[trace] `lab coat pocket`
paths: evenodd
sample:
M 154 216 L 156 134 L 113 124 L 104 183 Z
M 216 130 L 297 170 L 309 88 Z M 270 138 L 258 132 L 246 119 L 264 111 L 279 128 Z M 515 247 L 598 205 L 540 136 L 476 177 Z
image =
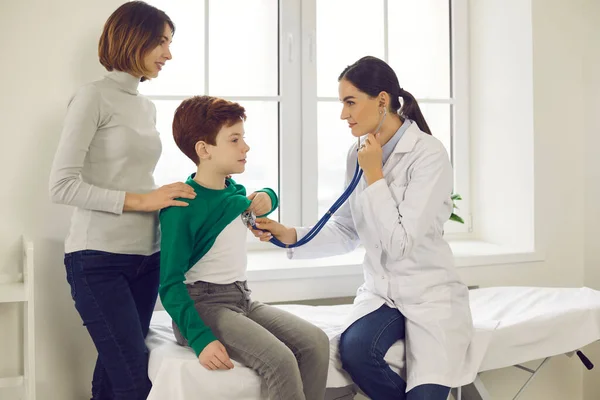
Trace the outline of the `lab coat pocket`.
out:
M 452 292 L 451 287 L 443 283 L 437 283 L 445 273 L 435 272 L 424 273 L 420 276 L 414 276 L 410 278 L 403 284 L 397 284 L 392 286 L 392 290 L 393 300 L 401 307 L 407 318 L 416 317 L 422 321 L 442 320 L 450 317 L 452 309 Z
M 420 315 L 420 319 L 423 321 L 438 321 L 450 318 L 452 313 L 452 306 L 451 308 L 452 301 L 451 288 L 447 286 L 439 286 L 427 289 L 427 294 L 425 297 L 424 301 L 414 306 Z

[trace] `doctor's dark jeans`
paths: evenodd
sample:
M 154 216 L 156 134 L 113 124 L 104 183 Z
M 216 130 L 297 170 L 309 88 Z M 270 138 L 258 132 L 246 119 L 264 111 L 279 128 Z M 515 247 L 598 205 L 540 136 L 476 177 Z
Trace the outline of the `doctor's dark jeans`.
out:
M 66 276 L 76 308 L 93 341 L 98 352 L 98 356 L 92 380 L 92 400 L 142 400 L 147 398 L 151 388 L 151 383 L 148 377 L 148 350 L 145 344 L 145 340 L 158 293 L 160 256 L 158 252 L 150 256 L 119 254 L 91 250 L 85 250 L 65 254 Z
M 342 366 L 350 375 L 353 380 L 366 395 L 373 400 L 446 400 L 451 389 L 442 385 L 430 384 L 420 385 L 405 393 L 406 383 L 397 373 L 393 371 L 384 359 L 385 354 L 395 342 L 405 337 L 405 319 L 398 309 L 389 307 L 385 305 L 356 321 L 343 333 L 340 339 L 339 348 Z

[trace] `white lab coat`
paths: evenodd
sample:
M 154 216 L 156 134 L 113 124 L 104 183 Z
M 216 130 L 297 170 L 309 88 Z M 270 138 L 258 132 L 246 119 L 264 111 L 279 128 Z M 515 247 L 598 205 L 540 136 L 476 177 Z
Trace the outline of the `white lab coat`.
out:
M 468 384 L 472 379 L 461 374 L 473 332 L 473 325 L 470 311 L 468 290 L 455 271 L 451 249 L 443 237 L 443 227 L 452 212 L 453 171 L 446 150 L 439 140 L 419 130 L 414 122 L 402 136 L 383 168 L 384 179 L 367 186 L 364 177 L 349 199 L 311 242 L 294 250 L 290 258 L 314 258 L 341 254 L 352 251 L 361 243 L 366 250 L 363 266 L 365 282 L 357 291 L 352 314 L 346 326 L 385 304 L 399 309 L 406 318 L 406 369 L 407 391 L 422 384 L 431 383 L 452 387 Z M 356 144 L 348 153 L 346 183 L 350 183 L 357 161 Z M 297 228 L 298 238 L 305 236 L 310 228 Z

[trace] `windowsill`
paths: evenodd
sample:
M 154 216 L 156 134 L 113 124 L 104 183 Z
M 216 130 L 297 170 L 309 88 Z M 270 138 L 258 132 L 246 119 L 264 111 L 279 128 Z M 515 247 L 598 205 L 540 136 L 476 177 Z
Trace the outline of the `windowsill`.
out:
M 248 255 L 248 269 L 247 273 L 249 281 L 265 281 L 295 279 L 304 279 L 343 276 L 362 276 L 362 262 L 365 252 L 364 248 L 360 247 L 352 253 L 339 256 L 315 259 L 289 260 L 285 250 L 280 249 L 266 250 L 249 250 Z M 455 264 L 458 268 L 507 264 L 525 263 L 543 261 L 544 257 L 538 252 L 505 247 L 481 241 L 465 240 L 458 240 L 449 242 L 455 256 Z

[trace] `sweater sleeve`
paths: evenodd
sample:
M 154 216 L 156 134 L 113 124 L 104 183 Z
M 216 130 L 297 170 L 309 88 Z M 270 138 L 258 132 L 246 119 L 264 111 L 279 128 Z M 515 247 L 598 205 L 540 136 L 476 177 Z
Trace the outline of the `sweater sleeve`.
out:
M 257 190 L 257 192 L 263 192 L 268 194 L 271 200 L 272 206 L 271 210 L 267 213 L 263 215 L 257 216 L 260 217 L 265 217 L 267 216 L 276 210 L 279 204 L 279 201 L 275 191 L 269 188 L 263 188 L 265 189 Z
M 51 170 L 49 186 L 51 200 L 56 203 L 70 205 L 90 210 L 101 211 L 117 214 L 122 214 L 126 191 L 112 190 L 99 187 L 83 181 L 81 174 L 90 145 L 99 127 L 103 125 L 107 117 L 102 105 L 101 96 L 97 89 L 91 85 L 86 85 L 79 89 L 69 103 L 60 139 Z
M 189 270 L 193 247 L 193 237 L 189 223 L 189 218 L 186 207 L 170 207 L 160 212 L 161 236 L 160 277 L 160 285 L 159 292 L 162 304 L 198 356 L 207 345 L 217 339 L 211 330 L 201 319 L 185 286 L 185 273 Z

